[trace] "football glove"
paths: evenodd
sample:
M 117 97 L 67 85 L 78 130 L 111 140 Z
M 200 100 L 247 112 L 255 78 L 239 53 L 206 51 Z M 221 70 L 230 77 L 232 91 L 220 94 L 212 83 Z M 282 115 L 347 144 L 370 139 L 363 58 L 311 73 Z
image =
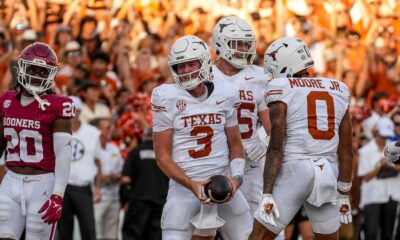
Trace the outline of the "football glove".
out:
M 340 215 L 340 222 L 346 224 L 351 223 L 352 221 L 351 207 L 348 195 L 340 195 L 338 200 Z
M 263 157 L 265 156 L 266 152 L 266 146 L 263 142 L 259 141 L 255 144 L 253 144 L 246 148 L 245 150 L 247 158 L 253 161 L 258 161 Z
M 263 194 L 261 206 L 260 205 L 258 210 L 257 210 L 259 215 L 264 222 L 271 225 L 276 226 L 274 215 L 277 219 L 280 216 L 277 205 L 272 197 L 272 194 Z
M 40 214 L 44 212 L 43 216 L 40 218 L 46 223 L 51 224 L 55 223 L 61 218 L 62 210 L 63 199 L 62 197 L 58 195 L 52 194 L 49 199 L 45 202 L 38 212 Z

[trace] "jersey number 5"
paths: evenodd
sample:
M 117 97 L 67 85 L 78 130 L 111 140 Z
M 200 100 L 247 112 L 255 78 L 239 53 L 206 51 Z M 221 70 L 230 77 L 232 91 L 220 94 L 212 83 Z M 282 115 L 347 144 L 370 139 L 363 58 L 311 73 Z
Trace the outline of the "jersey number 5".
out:
M 237 115 L 238 123 L 242 125 L 242 124 L 246 124 L 248 127 L 248 131 L 246 132 L 241 132 L 241 138 L 244 139 L 250 139 L 253 133 L 253 122 L 251 118 L 249 117 L 243 117 L 241 116 L 242 112 L 242 108 L 243 109 L 249 110 L 252 114 L 253 113 L 255 109 L 255 105 L 254 103 L 250 103 L 242 102 L 237 110 Z
M 195 151 L 197 150 L 192 149 L 188 150 L 189 156 L 196 159 L 196 158 L 200 158 L 208 156 L 211 153 L 212 149 L 212 145 L 211 147 L 212 142 L 211 139 L 213 135 L 213 129 L 209 126 L 198 126 L 194 128 L 193 129 L 190 133 L 191 136 L 197 136 L 200 134 L 206 134 L 206 136 L 197 140 L 197 144 L 200 145 L 204 144 L 204 148 L 201 150 Z
M 335 134 L 334 130 L 335 126 L 335 122 L 334 121 L 335 117 L 334 102 L 333 97 L 327 92 L 311 91 L 307 96 L 307 103 L 308 125 L 308 130 L 311 135 L 314 139 L 329 140 L 333 138 Z M 317 124 L 317 108 L 316 104 L 317 100 L 326 102 L 328 125 L 328 130 L 319 130 Z

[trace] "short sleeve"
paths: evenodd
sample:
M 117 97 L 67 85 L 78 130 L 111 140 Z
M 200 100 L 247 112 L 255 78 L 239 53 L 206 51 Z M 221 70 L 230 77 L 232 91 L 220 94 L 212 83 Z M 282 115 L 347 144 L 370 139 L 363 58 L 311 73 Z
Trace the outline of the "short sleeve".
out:
M 267 109 L 267 107 L 266 103 L 264 99 L 264 94 L 266 90 L 267 85 L 266 80 L 264 83 L 264 81 L 257 84 L 257 88 L 259 91 L 258 98 L 256 100 L 257 107 L 257 111 L 260 112 Z
M 58 96 L 56 99 L 56 107 L 55 111 L 58 118 L 71 118 L 75 117 L 75 115 L 76 111 L 75 106 L 70 98 L 62 96 Z
M 151 101 L 151 106 L 153 113 L 153 131 L 156 132 L 160 132 L 168 129 L 173 128 L 173 120 L 169 113 L 168 114 L 166 102 L 159 94 L 159 89 L 154 89 L 152 94 Z
M 241 103 L 240 104 L 239 94 L 236 94 L 240 91 L 239 90 L 233 87 L 232 92 L 230 95 L 227 107 L 228 107 L 228 111 L 227 111 L 225 127 L 231 127 L 237 125 L 238 125 L 237 114 L 237 110 L 239 107 Z
M 284 82 L 288 82 L 287 79 L 274 79 L 269 82 L 269 83 L 266 88 L 264 95 L 265 105 L 267 106 L 271 103 L 280 101 L 286 103 L 287 105 L 291 93 L 289 89 L 285 86 Z

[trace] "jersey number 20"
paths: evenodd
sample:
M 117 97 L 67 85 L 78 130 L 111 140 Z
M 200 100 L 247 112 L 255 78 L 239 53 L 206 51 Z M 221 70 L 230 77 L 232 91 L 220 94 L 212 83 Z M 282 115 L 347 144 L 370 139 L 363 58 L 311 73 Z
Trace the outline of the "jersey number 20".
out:
M 9 136 L 11 139 L 7 143 L 7 149 L 8 153 L 7 158 L 8 161 L 17 161 L 21 160 L 25 162 L 39 162 L 43 159 L 43 155 L 42 136 L 38 131 L 25 129 L 18 133 L 12 128 L 4 128 L 4 133 L 5 137 Z M 28 149 L 28 142 L 30 138 L 33 141 L 34 149 Z M 19 153 L 15 151 L 15 147 L 19 145 Z

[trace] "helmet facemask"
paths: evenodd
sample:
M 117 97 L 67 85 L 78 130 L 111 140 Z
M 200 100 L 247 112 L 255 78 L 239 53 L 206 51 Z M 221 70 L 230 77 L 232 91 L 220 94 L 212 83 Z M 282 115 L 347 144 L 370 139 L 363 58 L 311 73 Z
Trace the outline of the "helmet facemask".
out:
M 18 74 L 17 78 L 19 83 L 31 94 L 41 94 L 51 88 L 53 80 L 58 70 L 57 66 L 52 66 L 41 62 L 40 60 L 36 61 L 29 61 L 22 59 L 18 59 Z
M 177 63 L 171 66 L 170 67 L 172 74 L 173 77 L 176 83 L 181 88 L 187 90 L 191 90 L 195 88 L 201 83 L 209 79 L 210 70 L 211 66 L 211 60 L 209 57 L 205 56 L 201 56 L 198 58 L 191 59 Z M 200 64 L 200 68 L 191 72 L 178 75 L 178 65 L 184 63 L 194 61 L 195 61 L 198 60 Z
M 236 16 L 230 16 L 222 19 L 215 25 L 212 34 L 212 41 L 213 47 L 218 55 L 229 63 L 235 68 L 240 69 L 252 64 L 256 56 L 256 47 L 257 43 L 255 35 L 249 23 L 245 20 L 240 18 Z
M 222 58 L 229 62 L 233 67 L 241 69 L 247 66 L 252 64 L 255 58 L 256 54 L 256 39 L 253 37 L 249 38 L 224 38 L 224 41 L 226 44 L 224 53 L 219 54 Z M 246 51 L 241 50 L 240 45 L 245 44 L 248 50 Z

